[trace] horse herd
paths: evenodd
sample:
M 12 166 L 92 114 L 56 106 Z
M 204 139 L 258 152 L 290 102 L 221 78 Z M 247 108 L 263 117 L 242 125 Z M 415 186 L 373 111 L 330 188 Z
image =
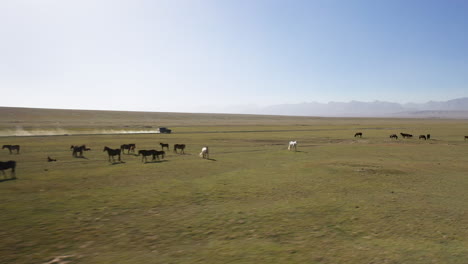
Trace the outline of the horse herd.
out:
M 431 135 L 429 134 L 425 135 L 421 135 L 420 134 L 419 139 L 429 140 L 431 137 Z M 400 133 L 401 137 L 404 138 L 412 138 L 413 136 L 412 134 L 404 133 Z M 388 137 L 391 139 L 397 139 L 399 138 L 397 134 L 392 134 Z M 357 132 L 359 133 L 355 133 L 354 137 L 358 137 L 362 138 L 363 133 L 361 132 Z M 465 136 L 465 142 L 468 138 L 468 136 Z
M 117 156 L 119 162 L 121 162 L 121 153 L 125 154 L 124 150 L 127 150 L 127 154 L 135 153 L 136 144 L 133 143 L 129 144 L 122 144 L 120 148 L 114 149 L 105 146 L 102 152 L 107 152 L 109 162 L 115 162 L 115 157 Z M 142 162 L 147 162 L 147 157 L 152 156 L 152 161 L 164 159 L 165 154 L 164 148 L 169 151 L 169 144 L 165 143 L 160 143 L 161 149 L 160 151 L 155 149 L 147 150 L 139 150 L 137 156 L 142 156 Z M 16 161 L 11 160 L 6 162 L 0 161 L 0 170 L 6 178 L 4 170 L 11 169 L 12 178 L 16 178 L 15 171 L 16 165 Z M 83 152 L 92 150 L 84 145 L 72 145 L 70 148 L 73 157 L 83 157 Z M 3 145 L 2 149 L 8 149 L 11 155 L 15 152 L 18 154 L 20 153 L 20 145 Z M 180 154 L 185 154 L 186 144 L 174 144 L 173 151 Z M 209 159 L 209 150 L 208 146 L 204 146 L 199 154 L 199 156 L 205 159 Z M 289 152 L 292 150 L 297 151 L 298 141 L 290 141 L 288 147 Z M 420 135 L 419 139 L 429 140 L 431 137 L 430 133 L 425 135 Z M 404 133 L 400 133 L 401 137 L 406 138 L 412 138 L 413 134 Z M 388 137 L 391 139 L 397 139 L 399 138 L 397 134 L 392 134 Z M 362 138 L 363 134 L 362 132 L 358 132 L 353 136 Z M 47 160 L 49 162 L 54 162 L 58 160 L 49 157 L 48 155 Z M 464 136 L 464 141 L 468 140 L 468 136 Z

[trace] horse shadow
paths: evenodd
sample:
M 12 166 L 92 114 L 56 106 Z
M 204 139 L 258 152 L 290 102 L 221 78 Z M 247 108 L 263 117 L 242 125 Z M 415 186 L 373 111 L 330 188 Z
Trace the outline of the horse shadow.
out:
M 88 158 L 84 156 L 76 156 L 75 158 L 85 159 L 88 160 Z
M 205 160 L 214 161 L 218 161 L 216 159 L 208 158 Z
M 154 161 L 150 161 L 144 162 L 144 164 L 151 163 L 159 163 L 168 162 L 168 160 L 152 160 Z
M 109 165 L 114 165 L 123 164 L 126 162 L 123 161 L 116 161 L 118 162 L 114 161 Z
M 18 178 L 9 178 L 7 179 L 0 179 L 0 182 L 3 182 L 15 180 Z

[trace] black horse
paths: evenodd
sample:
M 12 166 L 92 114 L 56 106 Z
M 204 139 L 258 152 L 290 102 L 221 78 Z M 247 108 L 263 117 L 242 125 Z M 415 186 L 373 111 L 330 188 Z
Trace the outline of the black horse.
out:
M 400 133 L 403 138 L 412 138 L 413 136 L 413 135 L 405 133 Z
M 423 139 L 426 140 L 427 139 L 425 135 L 421 135 L 420 134 L 419 139 Z
M 83 157 L 83 151 L 88 151 L 92 149 L 86 147 L 86 145 L 77 146 L 71 145 L 70 149 L 72 150 L 72 156 L 74 157 Z M 79 153 L 79 156 L 78 155 Z
M 391 134 L 390 137 L 392 139 L 398 139 L 398 136 L 395 134 Z
M 160 151 L 156 150 L 154 155 L 153 158 L 154 160 L 155 156 L 158 160 L 160 160 L 159 156 L 161 156 L 162 159 L 164 159 L 165 151 Z
M 20 145 L 3 145 L 2 149 L 3 149 L 7 148 L 9 151 L 11 155 L 12 153 L 13 152 L 11 151 L 16 150 L 16 154 L 19 154 L 20 149 Z
M 160 144 L 162 148 L 163 151 L 165 146 L 166 147 L 168 151 L 169 149 L 169 144 L 161 143 Z
M 357 132 L 359 133 L 355 133 L 354 137 L 358 137 L 358 135 L 361 139 L 362 137 L 362 132 Z
M 142 162 L 144 161 L 146 164 L 147 160 L 147 156 L 152 156 L 152 162 L 155 158 L 156 154 L 156 150 L 139 150 L 138 152 L 138 156 L 142 155 Z
M 11 174 L 12 178 L 16 178 L 15 171 L 16 166 L 16 162 L 11 160 L 6 162 L 1 162 L 0 160 L 0 169 L 2 172 L 4 176 L 4 178 L 6 178 L 6 174 L 5 174 L 4 170 L 11 169 Z
M 429 140 L 431 136 L 432 135 L 428 134 L 426 136 L 427 140 Z
M 132 143 L 130 144 L 124 144 L 120 146 L 122 153 L 124 153 L 124 150 L 127 150 L 127 154 L 131 153 L 130 152 L 134 153 L 135 152 L 136 144 Z
M 468 136 L 464 136 L 464 137 L 465 142 L 468 138 Z
M 113 163 L 114 161 L 115 163 L 115 159 L 114 156 L 118 156 L 118 160 L 120 163 L 121 159 L 121 149 L 112 149 L 106 146 L 105 145 L 103 152 L 107 151 L 109 158 L 109 163 L 112 156 Z
M 176 154 L 178 149 L 181 151 L 179 152 L 185 154 L 184 150 L 186 146 L 185 144 L 175 144 L 174 147 L 174 151 Z

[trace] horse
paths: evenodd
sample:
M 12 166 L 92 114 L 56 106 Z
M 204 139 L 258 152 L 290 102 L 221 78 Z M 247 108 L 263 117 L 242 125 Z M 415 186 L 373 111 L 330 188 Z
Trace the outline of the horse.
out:
M 403 138 L 412 138 L 413 135 L 405 133 L 400 133 Z
M 174 152 L 177 153 L 177 149 L 180 149 L 180 153 L 181 153 L 185 154 L 184 150 L 186 146 L 185 144 L 175 144 L 174 147 Z
M 78 152 L 79 154 L 79 156 L 82 157 L 83 155 L 83 151 L 87 151 L 92 149 L 87 148 L 86 145 L 77 146 L 71 145 L 70 149 L 72 150 L 72 156 L 74 157 L 78 157 Z
M 428 134 L 426 136 L 427 140 L 429 140 L 431 136 L 432 135 Z
M 134 143 L 130 144 L 124 144 L 120 146 L 122 152 L 123 154 L 125 149 L 129 150 L 128 151 L 127 154 L 131 153 L 130 152 L 134 153 L 136 146 L 136 144 L 132 144 Z
M 6 178 L 6 174 L 5 174 L 4 170 L 11 169 L 11 174 L 12 178 L 16 178 L 15 171 L 16 166 L 16 162 L 11 160 L 6 162 L 1 162 L 0 160 L 0 169 L 2 172 L 4 176 L 4 178 Z
M 115 162 L 114 156 L 118 156 L 118 161 L 121 161 L 121 149 L 112 149 L 106 146 L 105 145 L 103 152 L 107 151 L 109 157 L 109 161 L 110 163 L 110 159 L 112 156 L 112 160 Z
M 297 149 L 297 141 L 290 141 L 288 147 L 289 152 L 291 149 L 294 149 L 295 152 Z
M 358 137 L 358 135 L 361 139 L 362 137 L 362 132 L 359 132 L 355 133 L 354 137 Z
M 164 151 L 160 151 L 156 150 L 153 156 L 153 160 L 155 157 L 159 160 L 160 159 L 159 156 L 161 156 L 163 160 L 164 158 L 165 153 Z
M 398 139 L 398 136 L 395 134 L 391 134 L 390 137 L 391 139 L 395 138 L 393 139 Z
M 9 150 L 10 154 L 12 154 L 12 150 L 16 150 L 16 154 L 19 154 L 20 149 L 20 145 L 3 145 L 2 149 L 8 148 L 7 149 Z
M 54 159 L 53 159 L 48 156 L 47 159 L 48 162 L 55 162 L 58 160 Z
M 154 160 L 156 155 L 156 150 L 139 150 L 138 152 L 138 156 L 142 155 L 142 163 L 144 159 L 145 162 L 147 162 L 147 158 L 146 157 L 148 156 L 152 156 L 152 160 Z
M 209 159 L 209 148 L 206 146 L 204 146 L 201 151 L 199 155 L 201 157 L 205 159 Z
M 468 136 L 464 136 L 464 137 L 465 142 L 468 138 Z
M 419 139 L 423 139 L 426 140 L 427 139 L 425 135 L 421 135 L 420 134 Z
M 160 144 L 162 148 L 163 151 L 165 146 L 166 147 L 168 151 L 169 149 L 169 144 L 161 143 Z

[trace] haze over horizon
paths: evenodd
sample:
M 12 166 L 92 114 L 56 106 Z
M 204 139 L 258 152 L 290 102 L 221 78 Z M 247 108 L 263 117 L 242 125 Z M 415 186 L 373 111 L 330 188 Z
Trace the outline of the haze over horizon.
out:
M 468 2 L 459 0 L 441 1 L 386 1 L 352 0 L 282 1 L 258 0 L 254 1 L 174 0 L 170 1 L 88 0 L 74 2 L 54 0 L 20 0 L 0 2 L 0 32 L 4 41 L 0 42 L 0 88 L 5 92 L 0 106 L 49 108 L 177 112 L 217 112 L 244 107 L 265 107 L 284 104 L 343 102 L 358 101 L 364 102 L 423 103 L 430 101 L 445 101 L 468 96 L 468 35 L 464 32 L 468 25 Z

